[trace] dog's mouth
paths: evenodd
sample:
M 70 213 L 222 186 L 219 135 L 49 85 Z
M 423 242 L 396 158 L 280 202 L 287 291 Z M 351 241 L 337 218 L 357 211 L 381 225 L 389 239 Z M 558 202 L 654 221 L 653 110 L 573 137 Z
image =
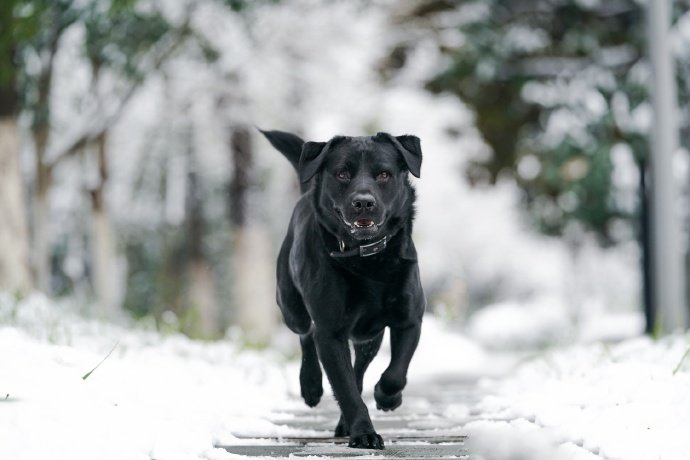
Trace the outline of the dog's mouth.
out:
M 376 234 L 383 223 L 383 220 L 377 224 L 373 219 L 365 218 L 361 218 L 351 222 L 348 221 L 340 210 L 336 208 L 335 210 L 341 221 L 348 227 L 350 234 L 356 237 L 360 236 L 366 238 Z
M 372 227 L 376 225 L 373 220 L 369 219 L 360 219 L 355 221 L 354 221 L 352 225 L 356 228 L 368 228 Z

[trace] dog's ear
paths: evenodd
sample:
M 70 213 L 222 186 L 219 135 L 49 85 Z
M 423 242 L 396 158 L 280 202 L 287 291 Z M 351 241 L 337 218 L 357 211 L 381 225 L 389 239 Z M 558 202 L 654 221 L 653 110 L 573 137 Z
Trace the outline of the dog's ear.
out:
M 294 134 L 276 130 L 270 131 L 258 130 L 267 138 L 274 148 L 275 148 L 287 158 L 296 170 L 298 170 L 299 162 L 304 142 L 301 138 Z
M 341 136 L 336 136 L 326 143 L 327 142 L 307 142 L 303 145 L 299 163 L 299 177 L 301 182 L 304 183 L 308 182 L 320 169 L 328 153 L 336 143 L 344 138 Z
M 387 133 L 378 133 L 376 137 L 383 138 L 392 143 L 399 152 L 403 158 L 404 162 L 411 174 L 418 178 L 420 177 L 421 169 L 422 155 L 420 139 L 416 136 L 411 135 L 393 136 Z

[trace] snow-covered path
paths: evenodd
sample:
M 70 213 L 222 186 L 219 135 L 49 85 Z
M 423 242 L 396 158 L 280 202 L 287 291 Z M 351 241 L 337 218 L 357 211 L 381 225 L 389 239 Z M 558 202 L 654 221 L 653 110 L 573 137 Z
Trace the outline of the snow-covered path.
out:
M 348 449 L 344 438 L 332 439 L 332 431 L 339 415 L 336 403 L 330 398 L 314 409 L 309 409 L 296 398 L 276 410 L 265 420 L 273 426 L 280 426 L 282 435 L 272 436 L 255 428 L 236 432 L 237 438 L 219 445 L 231 453 L 249 457 L 270 457 L 279 458 L 298 457 L 391 459 L 395 458 L 440 459 L 454 458 L 469 459 L 514 460 L 545 459 L 594 460 L 608 458 L 594 454 L 580 441 L 576 443 L 557 438 L 537 424 L 533 416 L 528 419 L 507 413 L 483 412 L 479 409 L 485 401 L 493 398 L 486 387 L 473 378 L 465 379 L 456 375 L 440 375 L 414 382 L 406 388 L 403 406 L 394 412 L 386 413 L 374 410 L 373 395 L 364 393 L 375 427 L 386 443 L 384 451 Z
M 466 407 L 480 401 L 475 381 L 463 381 L 456 378 L 434 378 L 412 382 L 405 391 L 403 405 L 394 412 L 382 412 L 376 410 L 371 392 L 365 392 L 365 400 L 368 404 L 374 425 L 386 444 L 386 449 L 382 451 L 348 449 L 346 438 L 332 439 L 334 426 L 339 416 L 339 409 L 330 395 L 316 408 L 310 409 L 297 399 L 292 400 L 269 416 L 269 422 L 283 427 L 288 436 L 265 438 L 260 431 L 252 430 L 236 433 L 239 438 L 223 446 L 229 452 L 251 456 L 299 457 L 311 455 L 345 457 L 394 458 L 468 458 L 469 452 L 465 445 L 465 438 L 462 427 L 470 415 Z
M 319 408 L 310 410 L 299 400 L 298 365 L 294 352 L 295 338 L 287 334 L 282 345 L 262 352 L 244 349 L 231 339 L 207 344 L 182 337 L 83 320 L 41 298 L 30 298 L 18 303 L 0 294 L 0 459 L 20 460 L 141 459 L 174 460 L 241 458 L 218 446 L 235 446 L 270 442 L 275 445 L 295 437 L 330 437 L 337 420 L 337 408 L 328 389 Z M 486 460 L 548 459 L 553 460 L 677 460 L 690 458 L 690 446 L 686 432 L 690 422 L 690 358 L 682 360 L 690 346 L 690 335 L 679 335 L 656 341 L 645 338 L 630 339 L 611 346 L 598 343 L 543 350 L 523 361 L 515 354 L 491 352 L 431 316 L 425 319 L 420 347 L 414 358 L 402 408 L 389 414 L 374 410 L 371 390 L 387 363 L 389 351 L 384 347 L 365 377 L 364 394 L 376 426 L 390 448 L 383 452 L 354 451 L 341 446 L 328 455 L 404 455 L 431 458 L 463 455 Z M 409 437 L 454 441 L 441 449 Z M 114 352 L 87 379 L 82 378 L 115 347 Z M 303 456 L 319 453 L 308 449 Z

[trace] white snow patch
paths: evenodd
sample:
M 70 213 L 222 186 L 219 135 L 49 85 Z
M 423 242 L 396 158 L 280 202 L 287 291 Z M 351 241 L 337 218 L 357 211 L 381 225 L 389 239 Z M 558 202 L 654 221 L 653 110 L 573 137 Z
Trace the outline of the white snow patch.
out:
M 601 458 L 570 442 L 560 442 L 552 436 L 545 434 L 539 427 L 524 419 L 517 419 L 509 422 L 503 421 L 484 421 L 471 422 L 464 427 L 469 437 L 466 443 L 472 454 L 477 460 L 529 460 L 538 459 L 561 460 L 592 460 Z
M 497 348 L 523 348 L 536 347 L 559 342 L 565 339 L 564 332 L 569 332 L 571 325 L 567 307 L 558 299 L 544 298 L 531 303 L 523 302 L 504 302 L 488 306 L 474 313 L 468 323 L 469 336 L 488 347 Z
M 111 459 L 136 458 L 196 459 L 208 452 L 215 458 L 219 458 L 212 448 L 217 439 L 228 440 L 228 435 L 253 429 L 277 434 L 286 433 L 285 429 L 260 421 L 278 404 L 288 398 L 287 378 L 297 379 L 296 368 L 277 353 L 243 351 L 230 342 L 205 343 L 195 342 L 180 336 L 161 336 L 152 332 L 132 330 L 81 320 L 35 296 L 15 306 L 5 295 L 0 301 L 0 318 L 16 317 L 15 327 L 0 327 L 0 390 L 2 402 L 0 458 L 16 460 L 42 458 L 71 459 Z M 118 346 L 110 357 L 84 381 L 81 377 L 99 363 L 116 342 Z
M 529 419 L 557 442 L 571 441 L 605 458 L 619 458 L 629 460 L 690 458 L 690 445 L 687 441 L 686 429 L 690 421 L 690 401 L 687 397 L 687 390 L 690 385 L 690 362 L 681 363 L 681 359 L 690 347 L 690 335 L 669 337 L 655 342 L 647 338 L 632 339 L 613 346 L 595 344 L 546 353 L 541 357 L 519 367 L 511 378 L 485 385 L 493 394 L 484 398 L 476 409 L 485 418 Z M 547 456 L 531 458 L 555 458 Z

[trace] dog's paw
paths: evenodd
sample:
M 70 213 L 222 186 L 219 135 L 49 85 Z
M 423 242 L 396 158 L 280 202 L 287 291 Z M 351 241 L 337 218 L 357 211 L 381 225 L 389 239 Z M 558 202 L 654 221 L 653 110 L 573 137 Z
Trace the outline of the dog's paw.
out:
M 306 404 L 310 407 L 315 407 L 319 403 L 321 398 L 323 394 L 323 389 L 321 385 L 311 385 L 307 386 L 303 385 L 301 387 L 301 394 Z
M 335 429 L 335 437 L 349 437 L 350 435 L 350 430 L 349 426 L 344 420 L 343 416 L 341 415 L 338 423 Z
M 315 407 L 320 401 L 323 394 L 322 377 L 322 372 L 318 362 L 314 356 L 314 359 L 303 359 L 299 374 L 301 394 L 306 404 L 310 407 Z
M 382 437 L 374 432 L 355 435 L 353 435 L 350 437 L 348 446 L 352 448 L 371 449 L 384 449 L 384 443 Z
M 402 390 L 392 394 L 385 393 L 382 389 L 379 382 L 375 387 L 374 395 L 377 409 L 385 411 L 391 411 L 397 409 L 402 403 Z
M 303 367 L 303 370 L 300 374 L 300 380 L 301 394 L 306 404 L 310 407 L 315 407 L 320 401 L 323 394 L 322 377 L 320 369 L 318 373 L 314 372 L 305 372 Z

